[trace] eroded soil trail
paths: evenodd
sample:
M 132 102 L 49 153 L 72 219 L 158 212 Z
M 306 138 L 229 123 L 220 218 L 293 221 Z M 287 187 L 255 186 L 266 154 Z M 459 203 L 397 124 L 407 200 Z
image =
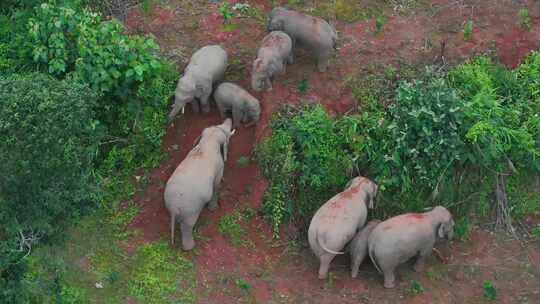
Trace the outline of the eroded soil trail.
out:
M 348 79 L 373 68 L 380 70 L 387 66 L 418 65 L 430 64 L 442 59 L 440 45 L 445 44 L 444 60 L 449 63 L 459 62 L 476 53 L 492 51 L 497 54 L 503 63 L 514 66 L 540 41 L 540 4 L 529 1 L 502 1 L 433 1 L 408 15 L 398 15 L 389 8 L 384 12 L 389 16 L 378 35 L 374 35 L 375 19 L 346 23 L 338 20 L 336 24 L 340 37 L 338 53 L 328 73 L 317 73 L 313 60 L 303 52 L 297 53 L 296 62 L 287 68 L 287 75 L 275 78 L 273 91 L 254 95 L 262 102 L 261 120 L 255 128 L 239 128 L 230 143 L 229 158 L 225 164 L 224 179 L 217 212 L 204 210 L 199 220 L 195 250 L 187 255 L 193 260 L 199 281 L 199 300 L 203 303 L 483 303 L 481 284 L 487 279 L 495 283 L 501 303 L 540 303 L 540 269 L 538 244 L 522 244 L 479 230 L 472 233 L 470 240 L 440 247 L 443 255 L 449 259 L 445 265 L 435 258 L 428 259 L 426 274 L 413 273 L 409 264 L 399 268 L 398 289 L 385 291 L 382 287 L 382 278 L 369 263 L 362 264 L 358 279 L 350 279 L 348 256 L 341 256 L 332 263 L 330 279 L 322 282 L 317 277 L 317 261 L 306 247 L 303 236 L 298 243 L 273 240 L 270 228 L 259 213 L 242 225 L 246 231 L 242 245 L 233 246 L 216 229 L 223 216 L 236 210 L 259 209 L 267 184 L 253 160 L 245 164 L 245 158 L 252 156 L 254 144 L 269 132 L 266 126 L 272 112 L 282 103 L 321 102 L 333 116 L 356 110 L 357 103 L 347 83 Z M 217 6 L 206 1 L 165 1 L 149 18 L 136 9 L 131 12 L 126 23 L 132 32 L 152 33 L 157 37 L 164 53 L 182 69 L 194 50 L 207 44 L 220 43 L 228 50 L 230 66 L 226 78 L 248 88 L 251 65 L 259 42 L 264 36 L 264 22 L 255 18 L 234 18 L 228 28 L 223 26 L 223 18 L 217 12 Z M 146 241 L 169 237 L 169 217 L 163 202 L 163 192 L 166 181 L 191 148 L 195 139 L 205 127 L 222 123 L 213 103 L 210 114 L 193 114 L 189 109 L 168 128 L 163 147 L 169 156 L 158 168 L 151 172 L 149 186 L 136 200 L 143 208 L 132 224 Z M 516 16 L 519 8 L 529 6 L 532 27 L 527 31 L 518 25 Z M 466 20 L 475 20 L 470 40 L 464 41 L 462 30 Z M 248 1 L 266 13 L 272 8 L 265 1 Z M 420 282 L 425 292 L 417 295 L 410 291 L 412 281 Z M 297 85 L 305 79 L 309 85 L 307 92 L 300 92 Z M 284 227 L 286 233 L 295 230 Z

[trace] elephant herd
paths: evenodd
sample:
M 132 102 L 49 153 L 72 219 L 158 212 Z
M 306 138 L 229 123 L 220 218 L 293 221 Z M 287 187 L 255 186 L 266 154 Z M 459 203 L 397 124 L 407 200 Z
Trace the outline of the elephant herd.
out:
M 241 124 L 253 125 L 259 120 L 261 111 L 259 101 L 246 90 L 234 83 L 222 82 L 227 68 L 228 55 L 220 45 L 209 45 L 195 51 L 178 82 L 173 106 L 168 118 L 169 124 L 179 112 L 183 112 L 187 103 L 191 103 L 193 112 L 197 113 L 201 110 L 207 114 L 210 110 L 209 98 L 212 94 L 224 123 L 205 128 L 195 142 L 192 149 L 175 170 L 167 182 L 164 193 L 164 201 L 170 215 L 171 243 L 174 244 L 175 223 L 180 223 L 183 250 L 190 250 L 194 248 L 193 228 L 203 208 L 207 205 L 211 211 L 218 207 L 218 197 L 230 139 Z M 366 224 L 368 208 L 373 208 L 378 186 L 366 177 L 359 176 L 351 180 L 344 191 L 334 196 L 315 213 L 309 226 L 308 238 L 311 249 L 320 261 L 319 278 L 326 279 L 331 262 L 336 255 L 344 254 L 345 247 L 351 252 L 351 276 L 356 278 L 359 267 L 365 256 L 369 255 L 377 270 L 384 274 L 384 286 L 391 289 L 395 284 L 394 273 L 395 267 L 413 257 L 417 257 L 414 269 L 420 271 L 427 256 L 431 254 L 435 241 L 442 238 L 452 239 L 454 224 L 452 216 L 444 207 L 436 207 L 429 212 L 404 214 L 383 221 L 373 220 Z M 271 10 L 267 27 L 269 34 L 263 39 L 252 66 L 251 87 L 254 91 L 271 90 L 273 76 L 285 73 L 285 65 L 294 63 L 293 50 L 297 44 L 305 47 L 316 56 L 318 71 L 325 72 L 335 49 L 337 37 L 335 29 L 324 20 L 281 7 Z

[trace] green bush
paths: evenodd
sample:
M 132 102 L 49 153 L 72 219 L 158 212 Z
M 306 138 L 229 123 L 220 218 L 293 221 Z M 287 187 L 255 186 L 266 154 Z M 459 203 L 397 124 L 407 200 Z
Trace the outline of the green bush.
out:
M 0 178 L 0 242 L 6 255 L 0 262 L 1 279 L 12 277 L 12 284 L 17 284 L 13 276 L 21 278 L 17 271 L 24 271 L 24 263 L 18 264 L 20 258 L 39 240 L 46 240 L 59 236 L 66 226 L 90 209 L 98 199 L 98 187 L 93 171 L 93 164 L 98 152 L 98 145 L 101 135 L 99 123 L 94 119 L 95 114 L 93 110 L 96 103 L 96 95 L 86 86 L 75 82 L 59 81 L 43 74 L 31 74 L 0 77 L 0 170 L 3 174 Z M 22 235 L 28 239 L 35 238 L 20 248 Z M 1 293 L 9 293 L 9 288 Z
M 464 137 L 471 149 L 470 158 L 470 163 L 479 165 L 500 172 L 508 171 L 507 166 L 510 159 L 516 167 L 540 169 L 539 157 L 540 153 L 540 120 L 535 109 L 539 103 L 534 100 L 535 83 L 539 82 L 534 77 L 540 73 L 540 60 L 535 64 L 534 52 L 526 62 L 519 67 L 515 73 L 498 64 L 493 64 L 489 58 L 485 57 L 476 58 L 458 66 L 451 70 L 448 77 L 451 85 L 457 89 L 465 100 L 464 113 Z
M 451 174 L 456 163 L 460 161 L 463 144 L 460 134 L 460 128 L 463 120 L 462 107 L 462 102 L 455 92 L 446 83 L 442 78 L 434 77 L 409 83 L 405 82 L 401 83 L 397 90 L 395 101 L 389 108 L 387 120 L 388 140 L 390 144 L 384 154 L 385 162 L 392 167 L 391 176 L 385 177 L 390 185 L 400 187 L 404 191 L 411 191 L 420 186 L 435 190 L 439 182 Z
M 270 124 L 274 131 L 272 136 L 261 143 L 257 149 L 258 159 L 264 173 L 271 182 L 270 189 L 265 195 L 263 201 L 263 211 L 271 220 L 276 231 L 281 223 L 296 215 L 305 220 L 309 219 L 318 208 L 347 182 L 352 169 L 352 160 L 345 151 L 346 145 L 342 137 L 338 136 L 336 121 L 329 117 L 321 106 L 308 107 L 300 108 L 285 108 L 275 116 Z M 295 188 L 303 190 L 294 193 Z
M 158 70 L 162 68 L 162 63 L 154 53 L 159 47 L 152 39 L 123 35 L 123 25 L 113 20 L 109 21 L 102 21 L 99 15 L 82 6 L 77 1 L 66 4 L 59 4 L 55 0 L 51 0 L 36 7 L 34 15 L 28 22 L 28 47 L 32 49 L 32 59 L 50 74 L 62 78 L 68 73 L 74 73 L 74 77 L 86 83 L 94 90 L 104 95 L 100 102 L 99 114 L 103 114 L 108 122 L 116 120 L 115 115 L 119 109 L 116 96 L 126 99 L 139 83 L 156 75 Z

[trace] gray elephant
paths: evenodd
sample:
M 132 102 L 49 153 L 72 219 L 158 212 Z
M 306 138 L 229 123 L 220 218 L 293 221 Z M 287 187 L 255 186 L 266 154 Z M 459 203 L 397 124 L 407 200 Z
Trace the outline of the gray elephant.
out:
M 260 119 L 261 110 L 259 101 L 245 90 L 239 86 L 235 84 L 227 82 L 223 82 L 217 87 L 214 93 L 214 99 L 220 112 L 221 118 L 225 118 L 228 110 L 232 112 L 233 125 L 235 129 L 240 126 L 240 123 L 245 123 L 247 127 L 255 124 Z
M 368 238 L 372 231 L 381 221 L 379 220 L 371 220 L 360 230 L 357 233 L 353 239 L 350 244 L 351 266 L 351 277 L 356 278 L 358 274 L 359 268 L 364 259 L 367 255 L 368 249 Z
M 213 85 L 222 80 L 227 66 L 228 59 L 226 51 L 220 45 L 208 45 L 196 51 L 192 56 L 189 63 L 184 72 L 184 75 L 178 81 L 175 93 L 175 100 L 171 111 L 168 116 L 169 124 L 180 110 L 183 113 L 186 104 L 191 102 L 193 111 L 199 113 L 199 100 L 203 110 L 206 114 L 210 111 L 209 98 L 213 89 Z
M 313 253 L 320 259 L 319 278 L 323 279 L 327 277 L 329 266 L 334 257 L 339 254 L 344 254 L 341 251 L 344 247 L 354 236 L 357 230 L 365 225 L 367 214 L 367 209 L 366 204 L 369 204 L 369 208 L 373 208 L 373 202 L 377 193 L 377 185 L 365 177 L 359 176 L 350 181 L 344 191 L 334 196 L 327 202 L 321 206 L 312 219 L 308 231 L 308 240 Z
M 292 40 L 287 34 L 281 31 L 273 31 L 263 38 L 261 46 L 258 51 L 257 56 L 253 63 L 251 79 L 251 83 L 252 89 L 258 92 L 264 89 L 271 90 L 272 86 L 271 79 L 277 74 L 284 74 L 286 69 L 286 64 L 292 64 L 293 62 Z
M 378 271 L 384 274 L 384 288 L 395 288 L 395 268 L 400 264 L 405 262 L 416 255 L 417 259 L 413 270 L 422 272 L 426 257 L 430 255 L 437 239 L 452 239 L 453 235 L 454 222 L 450 213 L 447 209 L 441 206 L 438 206 L 428 212 L 422 213 L 410 213 L 397 216 L 389 219 L 381 223 L 374 228 L 368 239 L 369 254 L 372 261 Z
M 289 10 L 283 7 L 276 7 L 271 11 L 267 28 L 268 31 L 282 31 L 289 35 L 293 42 L 294 47 L 297 43 L 304 46 L 315 53 L 318 61 L 318 68 L 320 72 L 326 71 L 330 59 L 336 48 L 337 34 L 335 29 L 327 22 L 323 19 L 303 14 L 293 10 Z
M 164 193 L 165 204 L 170 214 L 171 243 L 174 244 L 175 221 L 180 221 L 182 237 L 182 245 L 184 250 L 190 250 L 194 247 L 193 228 L 204 206 L 208 204 L 209 210 L 215 210 L 217 206 L 219 186 L 222 179 L 224 166 L 227 156 L 228 145 L 230 138 L 234 133 L 231 119 L 226 119 L 223 124 L 205 128 L 200 136 L 196 141 L 195 146 L 175 170 L 167 182 Z

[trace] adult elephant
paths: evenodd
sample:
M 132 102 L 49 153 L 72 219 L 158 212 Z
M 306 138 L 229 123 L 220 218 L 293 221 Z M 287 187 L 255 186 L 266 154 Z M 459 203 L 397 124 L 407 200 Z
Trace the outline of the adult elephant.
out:
M 182 237 L 182 246 L 184 250 L 191 250 L 195 245 L 193 237 L 193 228 L 204 206 L 208 204 L 209 210 L 214 210 L 218 207 L 217 203 L 219 187 L 223 176 L 224 163 L 227 158 L 228 143 L 234 132 L 231 119 L 227 118 L 222 124 L 205 128 L 196 142 L 194 147 L 176 169 L 167 182 L 164 194 L 165 204 L 170 214 L 171 244 L 174 244 L 175 221 L 180 221 Z

